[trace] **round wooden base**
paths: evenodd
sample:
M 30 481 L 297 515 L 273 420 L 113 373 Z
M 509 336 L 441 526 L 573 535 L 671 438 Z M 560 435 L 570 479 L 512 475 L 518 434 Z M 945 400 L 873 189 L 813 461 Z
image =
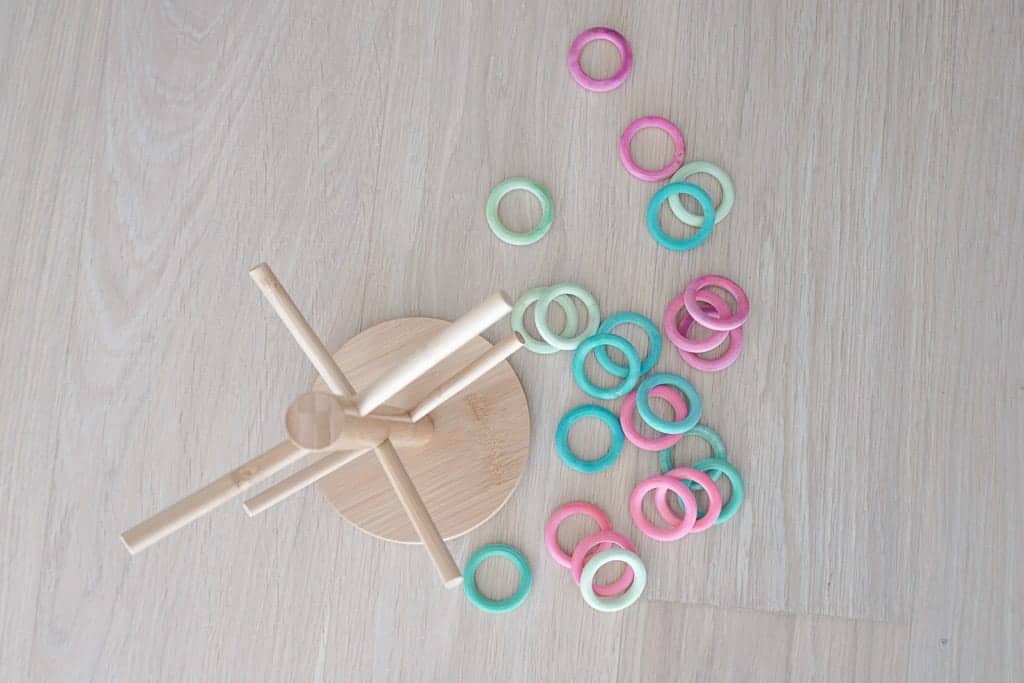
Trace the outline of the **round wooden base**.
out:
M 507 501 L 523 475 L 529 451 L 530 421 L 525 392 L 507 360 L 430 414 L 435 432 L 426 447 L 397 449 L 401 459 L 443 537 L 449 539 L 464 534 L 491 518 Z M 417 536 L 374 454 L 366 454 L 320 481 L 319 490 L 339 514 L 363 531 L 391 542 L 418 543 Z M 409 317 L 382 322 L 356 335 L 334 354 L 334 358 L 357 392 L 409 355 L 450 323 L 435 318 Z M 491 347 L 490 343 L 478 336 L 389 401 L 388 405 L 409 410 L 435 387 Z M 320 379 L 314 385 L 314 390 L 326 390 Z

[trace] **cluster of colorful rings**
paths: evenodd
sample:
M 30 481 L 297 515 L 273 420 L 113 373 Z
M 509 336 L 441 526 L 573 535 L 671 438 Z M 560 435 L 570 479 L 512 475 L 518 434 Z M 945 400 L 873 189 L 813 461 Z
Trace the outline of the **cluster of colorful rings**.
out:
M 721 168 L 708 162 L 699 161 L 687 164 L 673 174 L 669 183 L 655 193 L 649 203 L 646 218 L 649 232 L 659 244 L 671 250 L 686 251 L 701 245 L 709 238 L 715 225 L 725 218 L 731 211 L 735 200 L 735 189 L 730 176 Z M 668 235 L 662 227 L 658 216 L 661 204 L 667 200 L 673 214 L 685 224 L 699 229 L 694 234 L 683 238 L 675 238 Z M 698 173 L 704 173 L 716 178 L 722 189 L 722 200 L 716 208 L 709 195 L 700 187 L 685 180 Z M 692 214 L 682 204 L 680 195 L 691 196 L 701 206 L 701 215 Z
M 580 501 L 574 501 L 561 506 L 552 513 L 545 526 L 545 544 L 553 560 L 561 566 L 570 569 L 573 579 L 579 586 L 581 594 L 588 605 L 597 610 L 607 612 L 619 611 L 636 602 L 645 589 L 647 577 L 646 567 L 637 554 L 636 547 L 629 538 L 615 531 L 606 513 L 594 504 Z M 558 527 L 566 518 L 576 514 L 586 515 L 598 523 L 599 530 L 581 540 L 570 554 L 559 545 L 557 538 Z M 608 584 L 595 584 L 594 579 L 600 568 L 613 561 L 622 561 L 628 566 L 619 578 Z
M 523 337 L 525 347 L 530 351 L 541 354 L 551 354 L 563 350 L 574 350 L 587 338 L 595 334 L 600 324 L 600 309 L 593 295 L 581 287 L 571 283 L 562 283 L 556 285 L 531 289 L 521 296 L 514 305 L 511 314 L 511 328 Z M 548 321 L 548 309 L 553 302 L 563 310 L 565 321 L 561 333 L 555 332 Z M 535 326 L 541 339 L 534 338 L 527 330 L 524 321 L 526 310 L 535 303 L 534 318 Z M 577 309 L 570 296 L 582 301 L 587 313 L 586 327 L 577 334 L 579 322 Z
M 464 568 L 463 590 L 470 602 L 485 612 L 497 614 L 512 611 L 524 602 L 532 586 L 532 573 L 525 557 L 517 548 L 504 544 L 490 544 L 477 549 L 470 557 Z M 519 583 L 517 589 L 511 596 L 501 599 L 493 599 L 482 594 L 476 583 L 476 573 L 482 562 L 491 557 L 503 557 L 513 562 L 519 574 Z
M 676 348 L 681 358 L 692 368 L 706 372 L 717 372 L 731 366 L 739 356 L 743 345 L 742 327 L 749 317 L 750 309 L 748 297 L 742 288 L 732 280 L 719 275 L 704 275 L 691 282 L 686 289 L 671 300 L 664 312 L 663 323 L 666 337 Z M 702 339 L 694 339 L 688 336 L 695 323 L 712 331 L 710 335 Z M 731 310 L 725 299 L 712 291 L 712 287 L 721 288 L 733 296 L 736 303 L 735 311 Z M 725 351 L 715 358 L 705 358 L 699 355 L 718 349 L 723 344 L 727 345 Z M 677 321 L 680 312 L 684 313 L 682 319 Z

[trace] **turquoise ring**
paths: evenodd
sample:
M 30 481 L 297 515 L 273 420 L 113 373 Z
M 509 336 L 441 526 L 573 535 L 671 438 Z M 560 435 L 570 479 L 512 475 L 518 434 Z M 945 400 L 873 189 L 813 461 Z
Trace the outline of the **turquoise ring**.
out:
M 715 222 L 715 210 L 710 196 L 700 187 L 692 183 L 680 182 L 673 182 L 662 187 L 654 194 L 649 204 L 647 212 L 647 227 L 654 239 L 662 246 L 668 249 L 678 251 L 685 251 L 693 249 L 702 244 L 711 235 Z M 700 205 L 703 212 L 703 223 L 696 233 L 686 238 L 673 238 L 666 234 L 660 224 L 658 215 L 661 205 L 668 197 L 683 194 L 693 197 Z
M 652 370 L 660 358 L 662 347 L 662 338 L 656 325 L 648 318 L 640 314 L 630 311 L 623 311 L 615 314 L 603 321 L 596 332 L 601 333 L 608 333 L 617 326 L 628 324 L 632 324 L 641 328 L 647 335 L 649 342 L 648 355 L 643 360 L 640 366 L 640 376 Z M 628 368 L 618 364 L 610 358 L 603 347 L 598 347 L 595 352 L 595 357 L 604 370 L 617 377 L 626 377 L 628 373 Z
M 556 450 L 563 461 L 571 468 L 579 472 L 591 474 L 599 472 L 609 467 L 616 462 L 620 455 L 624 441 L 624 434 L 617 418 L 611 411 L 598 405 L 584 404 L 574 408 L 564 415 L 558 425 L 556 432 Z M 596 460 L 584 460 L 575 455 L 570 449 L 568 443 L 568 435 L 571 427 L 579 420 L 587 417 L 596 418 L 605 423 L 611 433 L 611 442 L 605 454 Z
M 524 602 L 531 588 L 532 582 L 532 574 L 527 560 L 519 550 L 506 544 L 490 544 L 477 549 L 468 560 L 464 569 L 464 591 L 470 602 L 483 611 L 495 614 L 508 612 L 515 609 Z M 477 587 L 475 574 L 479 566 L 484 560 L 496 556 L 505 557 L 516 565 L 519 575 L 519 584 L 516 591 L 509 597 L 497 600 L 484 596 Z
M 680 376 L 669 373 L 656 373 L 646 378 L 640 385 L 637 391 L 636 403 L 638 412 L 644 421 L 651 427 L 664 434 L 683 434 L 694 428 L 700 420 L 701 410 L 701 403 L 698 393 L 692 384 Z M 688 404 L 688 413 L 683 419 L 675 421 L 665 420 L 654 413 L 649 404 L 649 393 L 655 386 L 666 385 L 674 387 L 682 393 Z
M 599 333 L 584 340 L 576 350 L 573 359 L 573 375 L 579 388 L 593 398 L 608 400 L 619 398 L 630 392 L 637 385 L 641 372 L 641 363 L 638 352 L 631 342 L 620 336 L 608 333 Z M 605 346 L 610 346 L 622 352 L 626 358 L 628 366 L 628 371 L 617 386 L 609 387 L 600 387 L 591 382 L 586 374 L 585 361 L 588 354 L 594 350 L 598 350 Z

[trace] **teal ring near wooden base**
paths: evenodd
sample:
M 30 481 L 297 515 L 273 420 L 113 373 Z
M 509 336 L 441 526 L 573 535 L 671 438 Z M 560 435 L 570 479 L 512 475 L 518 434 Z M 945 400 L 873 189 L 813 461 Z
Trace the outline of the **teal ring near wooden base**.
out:
M 556 430 L 556 450 L 563 461 L 571 468 L 579 472 L 590 474 L 599 472 L 613 465 L 620 456 L 624 440 L 624 434 L 618 419 L 612 412 L 601 406 L 590 404 L 584 404 L 574 408 L 563 416 Z M 569 448 L 568 439 L 569 432 L 574 423 L 586 417 L 590 417 L 598 419 L 605 423 L 609 429 L 611 436 L 611 442 L 605 454 L 596 460 L 584 460 L 576 456 Z
M 471 556 L 465 565 L 463 587 L 467 598 L 477 607 L 485 612 L 496 614 L 512 611 L 524 602 L 532 586 L 532 574 L 525 556 L 517 549 L 506 544 L 489 544 L 477 549 Z M 510 597 L 498 600 L 486 597 L 480 592 L 476 582 L 475 574 L 479 566 L 484 560 L 496 556 L 505 557 L 515 564 L 519 573 L 519 584 L 517 590 Z

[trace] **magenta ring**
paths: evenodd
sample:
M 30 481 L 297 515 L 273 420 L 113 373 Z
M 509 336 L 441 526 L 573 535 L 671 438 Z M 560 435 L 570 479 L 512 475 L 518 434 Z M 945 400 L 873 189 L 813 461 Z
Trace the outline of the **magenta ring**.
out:
M 570 516 L 577 514 L 582 514 L 590 517 L 597 522 L 601 530 L 612 530 L 612 524 L 605 512 L 592 503 L 577 501 L 564 504 L 556 509 L 549 518 L 545 526 L 545 544 L 550 555 L 557 564 L 567 568 L 571 568 L 571 557 L 560 546 L 557 539 L 557 531 L 560 523 Z M 610 544 L 600 550 L 610 549 Z M 683 503 L 689 505 L 687 501 Z
M 685 309 L 683 294 L 679 293 L 668 305 L 663 315 L 663 326 L 666 337 L 677 349 L 694 353 L 701 353 L 711 351 L 724 342 L 729 333 L 725 331 L 715 331 L 707 338 L 698 340 L 690 339 L 680 332 L 681 325 L 676 321 L 680 311 Z M 695 295 L 698 302 L 712 303 L 708 298 L 715 297 L 724 303 L 723 299 L 712 292 L 701 290 Z M 723 314 L 728 313 L 728 307 Z
M 618 87 L 625 81 L 632 69 L 633 57 L 631 48 L 628 42 L 621 34 L 614 30 L 606 27 L 594 27 L 583 32 L 573 41 L 568 54 L 568 67 L 573 78 L 582 87 L 593 92 L 608 92 Z M 580 63 L 581 55 L 585 46 L 595 40 L 605 40 L 612 43 L 617 49 L 620 55 L 620 66 L 617 72 L 608 79 L 595 79 L 584 72 Z
M 645 116 L 635 120 L 626 128 L 621 137 L 619 145 L 620 158 L 627 171 L 638 179 L 650 182 L 657 182 L 668 178 L 683 165 L 685 160 L 686 144 L 683 135 L 677 126 L 667 119 L 657 116 Z M 663 168 L 656 170 L 645 169 L 636 164 L 631 155 L 630 144 L 632 139 L 639 130 L 650 127 L 661 129 L 669 135 L 675 148 L 675 153 L 672 160 Z
M 743 344 L 743 337 L 742 326 L 726 332 L 716 332 L 716 334 L 724 334 L 728 336 L 728 346 L 725 352 L 715 358 L 704 358 L 692 352 L 677 348 L 680 357 L 692 368 L 706 372 L 715 372 L 723 370 L 732 365 L 739 357 Z M 705 290 L 698 293 L 697 297 L 703 310 L 716 319 L 726 314 L 729 310 L 727 302 L 719 296 Z M 685 338 L 694 322 L 688 310 L 680 324 L 679 331 Z
M 664 541 L 678 540 L 691 532 L 697 519 L 696 498 L 692 491 L 679 479 L 672 476 L 660 475 L 641 481 L 635 488 L 630 497 L 630 514 L 637 527 L 646 535 L 655 540 Z M 642 507 L 642 501 L 647 492 L 654 490 L 670 490 L 679 495 L 683 502 L 684 510 L 684 518 L 674 526 L 667 528 L 657 527 L 645 517 Z
M 650 438 L 643 435 L 636 429 L 635 424 L 637 391 L 635 390 L 628 394 L 624 400 L 620 409 L 620 424 L 625 437 L 639 449 L 649 451 L 660 451 L 673 446 L 683 438 L 684 434 L 665 434 L 661 436 Z M 671 405 L 674 415 L 674 421 L 680 421 L 688 415 L 688 404 L 680 392 L 670 385 L 659 385 L 650 391 L 650 396 L 664 399 Z
M 736 329 L 745 323 L 749 317 L 750 309 L 748 297 L 742 288 L 732 280 L 719 275 L 704 275 L 691 282 L 683 292 L 684 306 L 696 322 L 710 330 L 725 331 Z M 697 291 L 713 286 L 718 287 L 730 293 L 736 300 L 736 310 L 733 315 L 717 319 L 708 314 L 698 305 L 696 295 Z
M 705 473 L 694 468 L 686 467 L 681 467 L 668 471 L 664 476 L 684 481 L 693 481 L 700 485 L 707 493 L 709 502 L 708 507 L 704 514 L 697 518 L 690 531 L 692 533 L 701 532 L 711 527 L 719 517 L 722 507 L 722 500 L 721 493 L 714 481 Z M 655 504 L 658 512 L 664 521 L 673 526 L 683 523 L 690 518 L 689 501 L 684 499 L 684 518 L 680 519 L 671 509 L 667 500 L 667 488 L 657 488 L 655 492 Z
M 636 553 L 637 549 L 630 539 L 611 529 L 597 532 L 581 540 L 572 554 L 571 565 L 571 570 L 574 581 L 579 585 L 584 565 L 591 555 L 590 551 L 596 547 L 603 548 L 612 544 L 616 545 L 631 552 Z M 611 597 L 625 592 L 632 583 L 634 576 L 632 569 L 628 565 L 622 576 L 608 584 L 593 584 L 595 594 L 602 597 Z

